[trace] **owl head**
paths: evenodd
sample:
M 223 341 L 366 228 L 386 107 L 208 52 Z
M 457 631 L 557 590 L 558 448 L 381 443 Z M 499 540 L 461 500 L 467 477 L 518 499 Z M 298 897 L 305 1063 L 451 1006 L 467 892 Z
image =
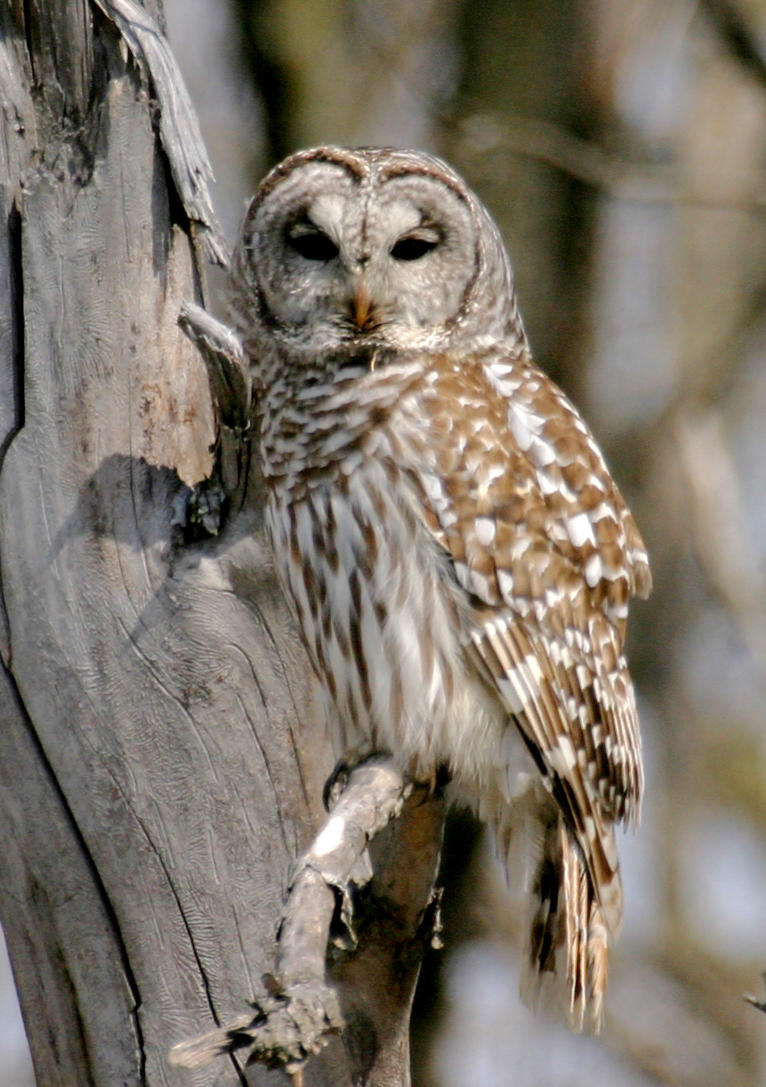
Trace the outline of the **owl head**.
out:
M 322 147 L 296 153 L 275 167 L 262 182 L 247 211 L 234 263 L 237 312 L 253 358 L 267 345 L 279 347 L 290 359 L 362 354 L 369 349 L 438 351 L 461 347 L 475 349 L 502 339 L 519 349 L 526 345 L 516 306 L 510 268 L 500 236 L 486 209 L 455 172 L 439 159 L 423 153 L 387 149 Z

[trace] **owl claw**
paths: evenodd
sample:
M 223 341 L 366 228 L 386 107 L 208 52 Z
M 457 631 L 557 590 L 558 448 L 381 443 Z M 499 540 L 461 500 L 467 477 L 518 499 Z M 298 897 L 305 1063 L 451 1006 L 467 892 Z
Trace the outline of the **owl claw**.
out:
M 329 813 L 346 787 L 353 767 L 344 759 L 339 759 L 323 786 L 322 798 L 325 810 Z
M 378 759 L 386 760 L 390 758 L 389 754 L 384 752 L 368 751 L 364 752 L 353 752 L 339 759 L 325 783 L 322 794 L 325 810 L 329 813 L 334 807 L 347 786 L 353 771 L 368 761 Z

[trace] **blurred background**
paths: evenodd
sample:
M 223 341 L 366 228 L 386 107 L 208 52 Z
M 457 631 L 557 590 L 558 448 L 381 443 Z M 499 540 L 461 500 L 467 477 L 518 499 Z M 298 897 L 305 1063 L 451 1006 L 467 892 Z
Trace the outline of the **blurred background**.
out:
M 754 1087 L 766 1083 L 766 1016 L 744 1001 L 744 992 L 763 1000 L 766 957 L 766 8 L 765 0 L 449 0 L 165 0 L 168 32 L 197 107 L 218 182 L 216 202 L 230 240 L 260 175 L 297 147 L 327 142 L 421 147 L 446 157 L 482 196 L 500 225 L 511 254 L 524 319 L 537 360 L 575 400 L 596 433 L 649 546 L 656 581 L 653 597 L 634 606 L 628 645 L 645 736 L 647 787 L 641 829 L 620 840 L 627 904 L 623 934 L 613 960 L 605 1030 L 599 1039 L 578 1038 L 521 1006 L 517 994 L 517 912 L 474 821 L 459 812 L 452 817 L 445 853 L 445 950 L 427 961 L 415 1012 L 415 1087 L 660 1085 Z M 8 971 L 0 964 L 0 1083 L 17 1087 L 33 1083 Z

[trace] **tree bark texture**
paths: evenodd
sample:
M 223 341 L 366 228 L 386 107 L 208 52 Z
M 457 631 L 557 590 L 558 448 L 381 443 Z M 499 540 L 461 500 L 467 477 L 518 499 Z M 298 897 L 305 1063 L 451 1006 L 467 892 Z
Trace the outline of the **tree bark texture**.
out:
M 321 788 L 332 762 L 311 704 L 309 666 L 282 601 L 262 537 L 257 471 L 243 457 L 216 537 L 188 531 L 195 486 L 219 468 L 223 426 L 202 356 L 177 323 L 184 301 L 205 302 L 199 219 L 181 190 L 160 95 L 135 42 L 105 14 L 128 3 L 90 5 L 83 0 L 13 0 L 0 8 L 0 82 L 2 90 L 0 292 L 0 910 L 40 1086 L 288 1083 L 285 1071 L 243 1067 L 230 1056 L 195 1072 L 171 1066 L 169 1047 L 239 1015 L 274 963 L 276 931 L 292 864 L 322 822 Z M 358 954 L 334 969 L 348 1031 L 305 1068 L 305 1085 L 408 1083 L 408 1014 L 419 961 L 414 935 L 438 856 L 440 805 L 427 800 L 385 832 L 375 894 L 391 907 L 369 923 Z M 409 859 L 415 849 L 422 878 L 414 880 Z

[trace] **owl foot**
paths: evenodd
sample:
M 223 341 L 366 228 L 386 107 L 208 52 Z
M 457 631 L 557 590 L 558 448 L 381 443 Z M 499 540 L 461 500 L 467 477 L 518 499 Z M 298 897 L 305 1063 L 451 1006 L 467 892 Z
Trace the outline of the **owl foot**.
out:
M 325 810 L 331 812 L 340 797 L 347 787 L 352 774 L 358 768 L 371 761 L 387 761 L 391 757 L 385 752 L 377 752 L 368 750 L 353 750 L 338 760 L 324 785 L 322 794 Z
M 354 765 L 345 759 L 339 759 L 335 766 L 325 782 L 322 795 L 324 807 L 328 813 L 332 810 L 340 796 L 347 786 L 350 775 Z

